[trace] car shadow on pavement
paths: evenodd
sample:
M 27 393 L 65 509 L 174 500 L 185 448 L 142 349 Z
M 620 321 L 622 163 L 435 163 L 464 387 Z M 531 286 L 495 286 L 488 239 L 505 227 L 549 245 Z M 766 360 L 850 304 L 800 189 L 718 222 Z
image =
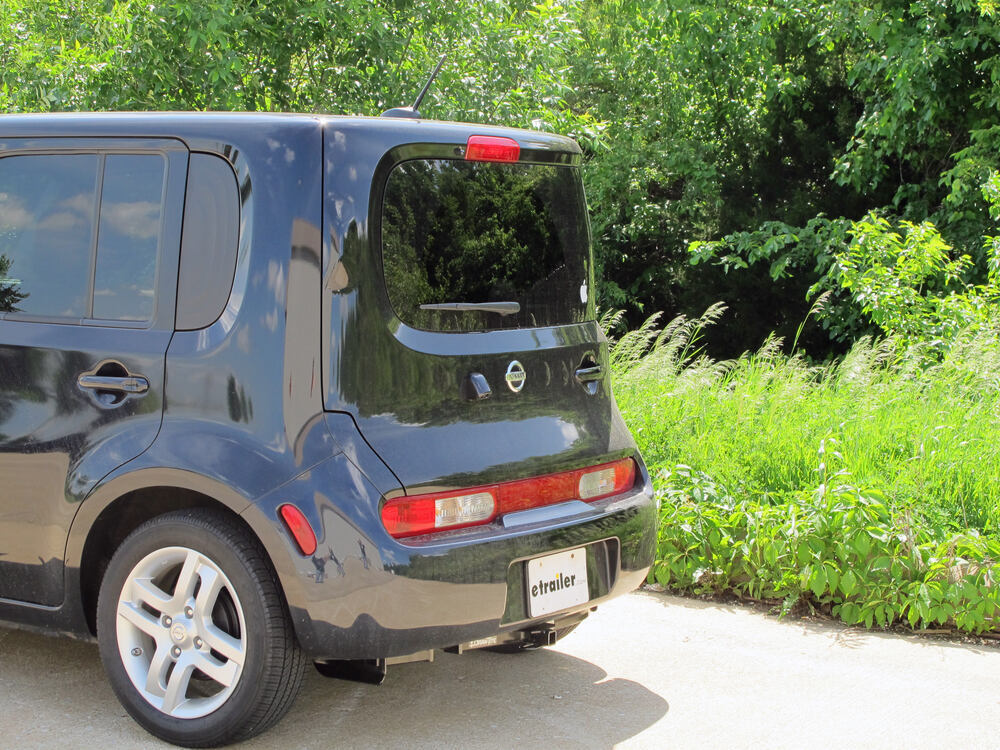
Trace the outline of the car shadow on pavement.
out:
M 625 679 L 611 678 L 596 665 L 551 648 L 517 654 L 470 652 L 460 656 L 436 652 L 435 662 L 389 666 L 387 679 L 380 687 L 324 678 L 310 667 L 302 693 L 283 722 L 241 747 L 256 748 L 436 748 L 546 748 L 610 748 L 648 728 L 668 713 L 668 702 L 639 683 Z M 121 709 L 106 680 L 95 644 L 0 628 L 0 684 L 8 688 L 0 692 L 0 747 L 64 748 L 68 747 L 169 748 L 146 733 Z
M 293 710 L 281 725 L 247 746 L 319 748 L 361 746 L 368 748 L 519 748 L 610 748 L 648 728 L 667 714 L 669 707 L 665 700 L 635 681 L 611 678 L 594 664 L 555 650 L 544 649 L 520 654 L 499 654 L 482 651 L 456 655 L 438 653 L 434 662 L 390 666 L 385 683 L 377 687 L 326 679 L 312 672 Z M 352 742 L 340 743 L 347 738 L 357 738 Z

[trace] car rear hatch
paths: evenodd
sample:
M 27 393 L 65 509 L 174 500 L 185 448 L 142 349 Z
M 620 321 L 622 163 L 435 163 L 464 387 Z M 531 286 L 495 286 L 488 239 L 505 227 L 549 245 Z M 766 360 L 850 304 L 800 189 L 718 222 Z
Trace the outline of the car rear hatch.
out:
M 396 123 L 392 132 L 380 123 L 367 133 L 341 129 L 327 138 L 327 225 L 332 244 L 324 291 L 329 329 L 326 378 L 327 409 L 350 412 L 366 440 L 398 478 L 407 495 L 475 487 L 575 470 L 634 455 L 634 444 L 615 406 L 608 376 L 607 342 L 595 319 L 593 265 L 578 146 L 569 139 L 535 133 L 435 123 Z M 373 174 L 367 221 L 350 213 L 350 164 L 360 167 L 376 153 L 382 153 Z M 391 138 L 409 140 L 380 150 L 380 144 Z

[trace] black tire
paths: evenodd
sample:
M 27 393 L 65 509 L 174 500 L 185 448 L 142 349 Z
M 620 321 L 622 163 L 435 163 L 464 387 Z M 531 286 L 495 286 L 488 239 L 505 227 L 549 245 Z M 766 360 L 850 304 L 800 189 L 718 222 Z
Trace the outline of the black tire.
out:
M 534 645 L 530 643 L 521 641 L 523 642 L 513 642 L 487 647 L 483 650 L 506 654 L 523 653 L 537 650 L 545 647 Z M 556 641 L 557 643 L 577 628 L 580 622 L 556 629 Z
M 148 521 L 129 535 L 116 551 L 103 578 L 98 601 L 97 626 L 101 657 L 113 690 L 128 713 L 151 734 L 174 744 L 190 747 L 212 747 L 246 739 L 267 730 L 287 712 L 301 687 L 306 661 L 296 641 L 290 619 L 267 556 L 257 539 L 237 520 L 217 511 L 193 509 L 166 514 Z

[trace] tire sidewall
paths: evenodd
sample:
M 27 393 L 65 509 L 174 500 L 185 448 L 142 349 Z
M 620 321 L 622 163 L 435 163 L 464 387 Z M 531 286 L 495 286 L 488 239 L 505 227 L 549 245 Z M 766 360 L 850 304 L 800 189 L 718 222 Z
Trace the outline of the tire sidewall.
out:
M 154 734 L 179 744 L 211 745 L 219 743 L 246 723 L 259 701 L 266 661 L 265 652 L 269 642 L 268 623 L 263 602 L 265 593 L 244 557 L 220 538 L 198 515 L 170 515 L 141 526 L 122 543 L 110 562 L 101 585 L 97 616 L 98 641 L 102 660 L 113 689 L 123 706 L 138 723 Z M 168 716 L 149 704 L 134 686 L 122 663 L 117 637 L 117 611 L 119 599 L 127 578 L 136 565 L 148 555 L 160 549 L 173 546 L 188 547 L 210 558 L 229 578 L 241 605 L 246 632 L 246 652 L 242 672 L 236 688 L 224 705 L 206 716 L 190 719 L 180 719 Z

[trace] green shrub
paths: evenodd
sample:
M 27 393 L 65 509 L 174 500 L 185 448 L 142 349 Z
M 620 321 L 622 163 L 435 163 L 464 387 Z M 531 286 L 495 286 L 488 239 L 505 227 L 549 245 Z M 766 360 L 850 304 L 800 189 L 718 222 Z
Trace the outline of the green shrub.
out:
M 905 347 L 897 339 L 859 341 L 840 362 L 817 366 L 781 352 L 780 342 L 772 339 L 758 352 L 720 363 L 700 354 L 696 336 L 707 321 L 678 319 L 658 332 L 655 322 L 615 344 L 616 397 L 652 472 L 662 511 L 659 552 L 652 576 L 672 589 L 784 600 L 786 608 L 802 599 L 825 606 L 846 622 L 884 625 L 901 621 L 917 628 L 945 622 L 970 632 L 994 628 L 1000 603 L 1000 534 L 1000 338 L 990 327 L 958 334 L 950 348 L 931 357 L 924 343 Z
M 831 605 L 833 614 L 849 624 L 889 626 L 900 621 L 920 628 L 951 623 L 963 630 L 977 632 L 993 629 L 1000 621 L 1000 541 L 971 532 L 943 534 L 904 511 L 894 511 L 877 492 L 862 492 L 850 485 L 820 486 L 816 491 L 779 503 L 731 496 L 707 476 L 681 465 L 658 475 L 657 490 L 662 509 L 657 559 L 650 578 L 669 588 L 698 593 L 733 592 L 756 599 L 782 599 L 784 612 L 803 598 L 820 605 Z
M 967 254 L 956 255 L 932 223 L 924 222 L 918 225 L 903 220 L 896 229 L 886 218 L 870 215 L 852 225 L 853 240 L 848 248 L 836 255 L 840 281 L 853 298 L 882 330 L 901 339 L 906 344 L 925 343 L 936 352 L 948 348 L 960 332 L 986 325 L 997 313 L 995 275 L 991 270 L 988 284 L 976 286 L 962 282 L 974 262 Z

